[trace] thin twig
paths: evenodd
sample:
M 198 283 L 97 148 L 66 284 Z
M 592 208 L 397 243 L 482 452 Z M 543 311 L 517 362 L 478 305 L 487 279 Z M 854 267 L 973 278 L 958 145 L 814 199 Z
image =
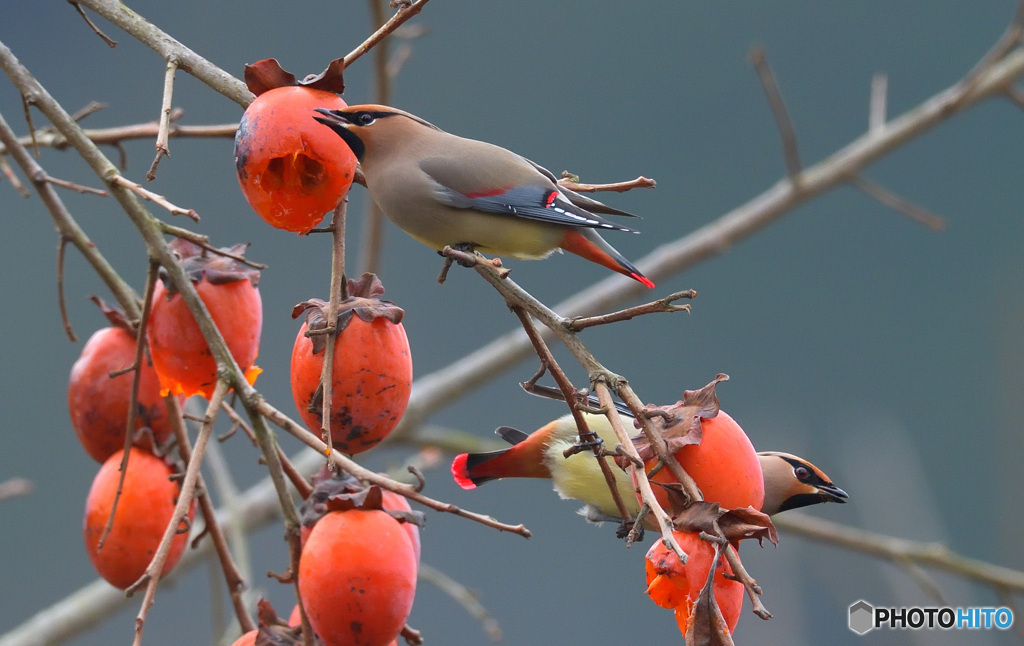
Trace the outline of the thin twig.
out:
M 151 139 L 159 134 L 159 123 L 155 121 L 107 128 L 84 129 L 83 132 L 87 138 L 97 144 L 106 145 L 115 145 L 127 141 L 139 139 Z M 173 121 L 183 113 L 178 109 L 171 112 L 171 123 L 168 130 L 168 138 L 234 138 L 238 127 L 238 123 L 188 126 L 176 124 Z M 42 147 L 51 147 L 58 150 L 66 150 L 69 146 L 67 139 L 58 131 L 50 129 L 37 132 L 36 137 L 37 144 Z M 31 143 L 32 137 L 24 136 L 17 139 L 23 146 Z M 0 146 L 0 155 L 7 152 L 6 146 Z
M 931 575 L 919 565 L 908 559 L 902 558 L 893 560 L 938 606 L 947 606 L 951 605 L 941 588 Z
M 78 339 L 72 328 L 67 311 L 66 300 L 64 288 L 64 272 L 67 238 L 62 235 L 59 236 L 57 252 L 57 280 L 58 302 L 61 319 L 67 336 L 71 342 L 76 342 Z
M 167 210 L 173 215 L 185 215 L 197 223 L 199 220 L 199 215 L 192 209 L 186 209 L 177 206 L 171 203 L 164 197 L 146 189 L 137 183 L 127 179 L 124 175 L 116 174 L 111 179 L 112 182 L 126 188 L 146 200 L 151 201 Z
M 22 100 L 23 114 L 29 130 L 30 141 L 33 148 L 34 155 L 38 158 L 39 156 L 39 148 L 36 139 L 36 129 L 32 118 L 31 109 L 31 104 L 34 100 L 34 95 L 27 95 L 23 93 L 22 96 Z
M 103 102 L 91 101 L 90 102 L 72 114 L 71 117 L 74 121 L 79 122 L 83 120 L 90 115 L 107 108 L 109 106 Z
M 28 198 L 31 194 L 14 172 L 7 159 L 5 156 L 0 156 L 0 170 L 16 191 L 24 198 Z
M 763 620 L 769 620 L 773 615 L 766 609 L 760 599 L 762 592 L 761 588 L 749 574 L 740 560 L 736 549 L 731 545 L 727 544 L 724 555 L 732 570 L 734 578 L 743 585 L 746 592 L 751 601 L 752 607 L 752 611 Z
M 533 534 L 523 525 L 509 525 L 498 521 L 488 516 L 462 509 L 454 505 L 430 498 L 417 491 L 415 486 L 400 483 L 386 476 L 370 471 L 337 451 L 328 449 L 321 439 L 288 417 L 258 396 L 253 403 L 255 411 L 324 456 L 329 454 L 331 460 L 342 470 L 361 480 L 404 496 L 413 501 L 439 512 L 450 513 L 480 523 L 498 530 L 517 534 L 528 539 Z
M 156 155 L 146 175 L 148 181 L 153 181 L 156 176 L 156 171 L 160 161 L 165 156 L 170 156 L 168 146 L 168 134 L 170 122 L 175 73 L 178 67 L 178 58 L 172 55 L 167 58 L 164 80 L 163 93 L 158 133 L 155 145 Z
M 431 583 L 457 602 L 472 617 L 481 623 L 490 640 L 494 642 L 500 642 L 503 638 L 502 631 L 498 622 L 488 611 L 479 600 L 477 595 L 464 585 L 450 577 L 441 571 L 421 562 L 418 571 L 418 575 L 420 579 Z
M 945 219 L 915 204 L 888 190 L 879 184 L 861 175 L 855 175 L 851 180 L 851 184 L 855 187 L 884 205 L 935 231 L 943 231 L 946 227 Z
M 73 0 L 68 0 L 75 8 L 83 19 L 96 35 L 100 37 L 110 48 L 116 47 L 117 42 L 106 35 L 100 30 L 86 14 L 79 3 Z
M 75 191 L 81 194 L 91 194 L 105 197 L 108 195 L 107 191 L 86 186 L 52 177 L 53 176 L 46 176 L 46 181 L 57 186 Z
M 656 184 L 655 180 L 640 176 L 633 180 L 614 183 L 600 184 L 579 183 L 579 177 L 567 171 L 563 171 L 561 179 L 557 180 L 559 185 L 573 191 L 578 193 L 593 192 L 624 192 L 639 188 L 655 188 Z
M 320 389 L 322 394 L 321 411 L 321 435 L 327 447 L 333 447 L 332 427 L 333 372 L 335 356 L 335 345 L 338 335 L 337 322 L 339 305 L 345 294 L 345 233 L 347 202 L 347 196 L 334 210 L 332 222 L 332 260 L 329 298 L 326 316 L 329 326 L 323 331 L 327 336 L 320 381 Z
M 125 591 L 129 596 L 145 584 L 146 589 L 140 609 L 136 617 L 134 646 L 140 646 L 145 623 L 149 610 L 155 601 L 156 589 L 159 583 L 162 571 L 174 539 L 185 522 L 192 508 L 203 455 L 221 404 L 228 390 L 228 383 L 219 378 L 208 403 L 204 422 L 199 432 L 184 478 L 181 482 L 181 488 L 171 520 L 166 529 L 159 545 L 144 575 Z
M 561 390 L 562 395 L 569 407 L 578 431 L 580 446 L 589 444 L 601 470 L 616 507 L 623 522 L 630 522 L 631 515 L 621 496 L 616 483 L 616 478 L 601 450 L 601 443 L 595 441 L 598 437 L 589 427 L 582 411 L 575 404 L 575 389 L 540 335 L 530 316 L 521 307 L 513 305 L 512 310 L 519 320 L 534 346 L 542 365 L 546 367 Z
M 277 450 L 284 473 L 302 499 L 306 499 L 312 491 L 312 486 L 299 469 L 295 467 L 278 444 Z M 234 424 L 242 428 L 252 440 L 254 445 L 258 447 L 254 429 L 225 401 L 222 409 L 231 419 Z
M 31 182 L 51 216 L 61 237 L 69 241 L 75 246 L 114 295 L 121 307 L 130 318 L 137 318 L 140 312 L 139 299 L 131 287 L 118 274 L 72 217 L 48 179 L 48 175 L 18 140 L 14 132 L 4 118 L 0 114 L 0 141 Z M 0 57 L 4 54 L 0 43 Z
M 242 106 L 247 107 L 254 97 L 243 82 L 217 67 L 147 20 L 136 11 L 126 11 L 120 0 L 77 0 L 81 5 L 86 6 L 152 49 L 165 61 L 174 54 L 179 60 L 179 67 L 213 89 Z
M 663 540 L 684 565 L 689 557 L 674 538 L 672 520 L 659 503 L 644 469 L 635 465 L 643 463 L 629 435 L 622 424 L 621 419 L 615 409 L 610 390 L 607 384 L 599 381 L 595 386 L 595 392 L 602 406 L 606 409 L 606 413 L 619 443 L 632 463 L 630 467 L 631 474 L 641 495 L 641 503 L 648 508 L 648 515 L 653 515 Z
M 797 184 L 802 169 L 795 130 L 790 118 L 773 72 L 766 59 L 763 48 L 755 47 L 749 55 L 749 59 L 758 74 L 782 138 L 783 150 L 788 175 L 792 183 Z
M 133 375 L 129 406 L 126 418 L 126 428 L 121 461 L 119 467 L 119 477 L 116 491 L 106 525 L 97 544 L 97 551 L 102 550 L 110 531 L 112 530 L 127 473 L 127 469 L 135 432 L 138 404 L 139 391 L 141 383 L 141 367 L 146 346 L 146 336 L 145 329 L 149 315 L 153 292 L 157 276 L 158 265 L 152 262 L 148 266 L 146 287 L 143 303 L 143 308 L 135 334 L 136 347 L 132 365 L 120 370 L 117 374 L 124 374 L 130 371 Z M 110 378 L 117 376 L 111 373 Z
M 696 290 L 690 289 L 676 292 L 668 296 L 646 304 L 592 317 L 579 317 L 567 319 L 565 327 L 568 331 L 575 332 L 594 326 L 629 320 L 637 316 L 653 313 L 690 312 L 692 308 L 687 304 L 674 306 L 673 302 L 682 299 L 694 299 L 697 295 Z
M 205 524 L 202 535 L 208 534 L 214 546 L 241 631 L 245 633 L 256 628 L 247 610 L 244 597 L 245 581 L 231 554 L 224 532 L 219 523 L 214 505 L 201 473 L 197 476 L 198 501 Z M 177 444 L 179 456 L 186 464 L 192 462 L 193 454 L 177 398 L 173 395 L 167 395 L 164 400 Z
M 159 225 L 163 232 L 169 235 L 188 240 L 210 253 L 231 259 L 251 267 L 261 270 L 267 269 L 268 265 L 252 261 L 248 259 L 243 255 L 233 253 L 224 249 L 215 247 L 210 244 L 208 236 L 190 231 L 190 230 L 175 226 L 161 221 Z
M 344 58 L 344 68 L 348 67 L 356 60 L 376 45 L 406 21 L 418 14 L 429 0 L 417 0 L 413 2 L 408 2 L 401 5 L 396 13 L 374 33 Z

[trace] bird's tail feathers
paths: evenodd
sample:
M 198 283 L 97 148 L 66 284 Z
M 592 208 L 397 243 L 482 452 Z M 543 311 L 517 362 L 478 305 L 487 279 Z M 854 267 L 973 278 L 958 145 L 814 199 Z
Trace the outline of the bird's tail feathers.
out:
M 567 231 L 559 246 L 565 250 L 624 275 L 634 279 L 649 288 L 655 287 L 654 283 L 642 273 L 620 253 L 605 241 L 600 236 L 595 230 L 588 228 L 575 228 Z

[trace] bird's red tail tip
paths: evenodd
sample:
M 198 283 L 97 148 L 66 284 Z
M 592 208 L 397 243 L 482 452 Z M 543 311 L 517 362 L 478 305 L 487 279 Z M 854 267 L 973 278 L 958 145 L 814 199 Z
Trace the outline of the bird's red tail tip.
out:
M 630 276 L 634 279 L 646 286 L 648 288 L 655 288 L 655 283 L 645 276 L 637 273 L 631 273 Z
M 453 478 L 458 485 L 465 490 L 471 490 L 476 488 L 476 485 L 469 476 L 467 466 L 468 453 L 464 453 L 456 456 L 452 462 L 451 471 Z

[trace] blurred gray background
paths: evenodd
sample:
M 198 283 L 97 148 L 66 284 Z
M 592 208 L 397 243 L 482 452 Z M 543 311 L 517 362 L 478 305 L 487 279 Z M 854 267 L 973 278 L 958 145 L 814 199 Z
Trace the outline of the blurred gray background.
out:
M 756 447 L 800 453 L 826 470 L 851 496 L 850 504 L 813 508 L 813 514 L 901 537 L 941 541 L 967 555 L 1021 569 L 1021 390 L 1024 383 L 1024 182 L 1024 114 L 1008 101 L 994 100 L 954 118 L 868 169 L 867 176 L 949 219 L 946 233 L 931 232 L 847 187 L 804 206 L 722 256 L 659 284 L 655 296 L 690 287 L 700 292 L 691 315 L 649 317 L 586 332 L 583 339 L 608 368 L 627 376 L 644 402 L 669 403 L 723 371 L 733 378 L 718 391 L 724 408 L 743 425 Z M 413 23 L 428 27 L 399 76 L 393 102 L 447 130 L 510 147 L 557 172 L 567 168 L 593 183 L 653 176 L 657 189 L 606 196 L 609 203 L 643 215 L 641 236 L 607 235 L 632 260 L 706 223 L 773 185 L 785 173 L 777 129 L 746 54 L 760 43 L 777 75 L 809 165 L 843 146 L 866 129 L 870 79 L 878 71 L 889 76 L 889 114 L 895 116 L 960 79 L 996 40 L 1011 19 L 1015 2 L 848 3 L 502 2 L 454 3 L 436 0 Z M 37 485 L 33 496 L 0 502 L 0 634 L 96 578 L 81 543 L 82 503 L 97 467 L 75 443 L 66 410 L 66 376 L 85 339 L 105 322 L 85 297 L 108 294 L 77 253 L 69 249 L 66 289 L 79 344 L 66 341 L 56 303 L 54 226 L 36 194 L 26 200 L 0 182 L 0 257 L 0 406 L 5 420 L 0 480 L 23 475 Z M 530 541 L 433 512 L 423 533 L 423 560 L 479 592 L 511 644 L 609 644 L 637 638 L 656 643 L 681 643 L 673 616 L 645 598 L 642 561 L 649 542 L 627 551 L 609 526 L 590 527 L 542 481 L 504 481 L 464 493 L 449 480 L 446 461 L 428 476 L 427 494 L 534 530 Z M 265 311 L 258 388 L 283 410 L 293 412 L 286 373 L 297 324 L 288 317 L 293 303 L 327 294 L 330 261 L 327 237 L 302 238 L 272 229 L 250 212 L 235 182 L 230 140 L 176 140 L 150 188 L 203 216 L 196 228 L 220 245 L 251 240 L 250 257 L 269 264 L 261 285 Z M 776 617 L 765 623 L 746 611 L 735 636 L 739 643 L 1008 643 L 1008 633 L 850 633 L 846 607 L 860 597 L 876 604 L 929 605 L 932 600 L 899 571 L 870 558 L 783 534 L 778 548 L 743 545 L 744 562 L 765 589 L 764 602 Z M 0 38 L 70 112 L 94 100 L 110 105 L 84 122 L 91 128 L 149 121 L 158 116 L 164 67 L 158 56 L 100 18 L 96 22 L 120 44 L 109 50 L 65 1 L 7 0 L 0 4 Z M 239 77 L 245 63 L 272 56 L 300 77 L 353 49 L 370 31 L 366 2 L 136 1 L 129 5 L 200 54 Z M 417 375 L 426 376 L 516 325 L 497 295 L 472 272 L 455 269 L 444 287 L 435 284 L 440 258 L 389 224 L 382 273 L 389 297 L 404 307 Z M 529 361 L 434 416 L 431 421 L 487 437 L 499 424 L 534 430 L 564 409 L 523 395 L 516 385 L 536 369 Z M 210 643 L 217 637 L 208 608 L 218 580 L 201 567 L 159 594 L 144 635 L 147 644 Z M 62 192 L 70 210 L 116 267 L 141 291 L 146 261 L 143 244 L 111 199 Z M 509 261 L 515 280 L 550 305 L 605 276 L 604 270 L 567 254 L 536 263 Z M 485 644 L 482 627 L 435 587 L 422 582 L 410 621 L 433 644 Z M 241 109 L 181 72 L 173 96 L 188 125 L 237 122 Z M 253 584 L 286 613 L 292 590 L 261 576 L 287 565 L 280 524 L 252 537 Z M 72 644 L 128 643 L 137 600 Z M 222 447 L 243 489 L 262 477 L 256 450 L 238 436 Z M 44 149 L 40 161 L 53 176 L 94 186 L 100 183 L 74 154 Z M 938 582 L 952 605 L 1000 605 L 994 592 L 939 575 Z M 347 71 L 349 104 L 369 100 L 372 67 L 366 58 Z M 352 190 L 349 262 L 357 268 L 365 190 Z M 154 147 L 150 141 L 127 143 L 129 177 L 143 182 Z M 24 133 L 19 96 L 6 79 L 0 80 L 0 112 Z M 366 456 L 364 463 L 381 469 L 403 462 L 409 450 L 395 447 Z M 581 385 L 586 375 L 564 362 Z

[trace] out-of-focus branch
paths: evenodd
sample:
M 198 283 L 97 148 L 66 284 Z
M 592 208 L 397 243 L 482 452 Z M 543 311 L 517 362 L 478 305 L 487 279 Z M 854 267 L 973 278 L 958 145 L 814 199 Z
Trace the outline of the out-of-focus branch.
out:
M 821 162 L 805 168 L 801 173 L 801 181 L 795 185 L 787 176 L 760 195 L 685 236 L 660 246 L 636 263 L 639 269 L 654 280 L 662 280 L 726 252 L 741 240 L 758 232 L 811 199 L 844 184 L 874 162 L 983 100 L 1008 94 L 1013 83 L 1024 74 L 1024 51 L 1016 49 L 983 68 L 971 85 L 958 82 L 872 132 L 866 133 Z M 522 330 L 513 330 L 446 367 L 416 380 L 404 418 L 395 432 L 400 436 L 411 432 L 432 413 L 481 386 L 529 356 L 531 345 Z M 619 276 L 611 276 L 575 294 L 551 308 L 567 317 L 594 316 L 643 294 L 643 286 Z M 554 334 L 544 330 L 545 339 Z
M 16 477 L 0 482 L 0 501 L 16 497 L 29 495 L 34 489 L 32 482 L 24 478 Z
M 895 562 L 900 567 L 907 562 L 943 570 L 976 582 L 1019 593 L 1024 591 L 1024 572 L 992 564 L 955 553 L 942 543 L 917 541 L 890 536 L 849 526 L 797 512 L 789 512 L 772 518 L 778 529 L 801 537 L 826 543 L 830 546 L 851 550 Z

